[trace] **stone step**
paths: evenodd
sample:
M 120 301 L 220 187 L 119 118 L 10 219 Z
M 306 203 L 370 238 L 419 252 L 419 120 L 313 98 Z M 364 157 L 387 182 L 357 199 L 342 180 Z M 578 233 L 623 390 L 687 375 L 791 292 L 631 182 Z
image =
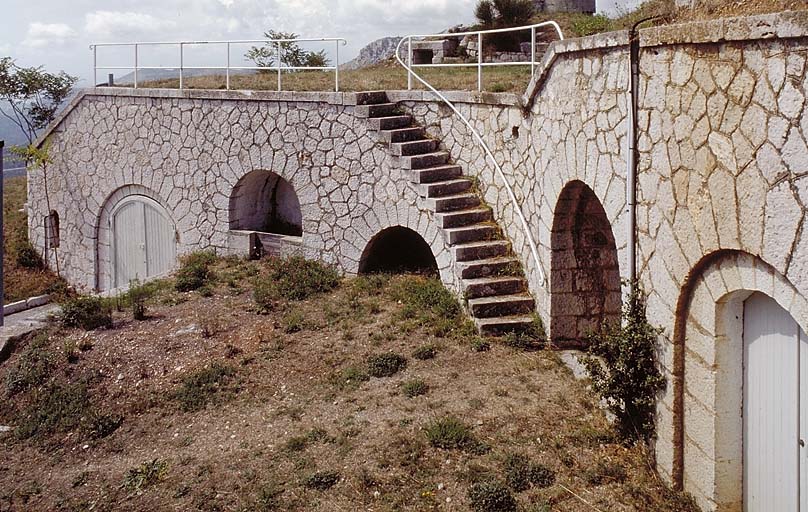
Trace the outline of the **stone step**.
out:
M 506 255 L 510 249 L 510 243 L 505 240 L 496 240 L 492 241 L 475 242 L 464 244 L 459 244 L 452 247 L 454 257 L 456 262 L 478 260 Z
M 425 139 L 424 129 L 420 127 L 403 127 L 389 130 L 382 130 L 380 134 L 381 139 L 389 144 L 394 143 L 414 141 Z M 377 118 L 381 120 L 386 118 Z
M 532 312 L 534 307 L 534 300 L 527 292 L 522 294 L 493 296 L 474 298 L 468 300 L 468 308 L 472 315 L 477 318 L 488 318 L 515 315 L 528 314 Z
M 389 102 L 386 91 L 366 91 L 364 92 L 359 92 L 355 94 L 356 102 L 357 105 L 363 105 L 376 104 L 387 103 Z
M 526 283 L 524 278 L 520 276 L 496 276 L 492 277 L 487 277 L 467 279 L 461 280 L 466 298 L 474 298 L 499 295 L 507 295 L 520 293 L 526 291 Z
M 402 142 L 398 142 L 390 144 L 390 149 L 393 155 L 398 156 L 406 156 L 426 154 L 433 152 L 438 148 L 438 141 L 431 139 Z
M 466 178 L 457 179 L 437 182 L 418 185 L 418 189 L 420 197 L 430 197 L 428 198 L 458 194 L 464 192 L 470 189 L 472 185 L 472 181 Z
M 488 336 L 497 336 L 506 334 L 512 332 L 523 332 L 530 331 L 533 327 L 534 318 L 530 315 L 515 315 L 508 316 L 485 318 L 475 318 L 475 323 L 481 335 Z
M 427 198 L 426 203 L 427 207 L 438 213 L 475 207 L 480 205 L 480 198 L 475 194 L 469 193 L 455 195 L 438 197 L 434 198 Z
M 386 130 L 395 130 L 409 127 L 412 123 L 412 116 L 408 115 L 393 115 L 395 116 L 376 117 L 368 119 L 370 128 L 377 131 Z M 420 127 L 416 129 L 422 130 Z
M 397 103 L 378 103 L 380 104 L 356 105 L 355 110 L 356 116 L 362 118 L 388 117 L 396 114 L 397 107 Z
M 459 274 L 462 279 L 468 279 L 486 277 L 496 275 L 515 275 L 517 270 L 521 274 L 521 268 L 517 259 L 513 257 L 498 257 L 457 263 Z
M 452 165 L 440 165 L 411 170 L 411 181 L 417 184 L 422 184 L 431 183 L 448 180 L 462 175 L 462 166 L 450 164 Z
M 443 213 L 439 213 L 435 215 L 435 219 L 440 227 L 445 228 L 459 227 L 480 222 L 492 220 L 493 216 L 492 211 L 489 207 L 483 207 L 479 208 L 472 208 Z
M 453 245 L 476 241 L 491 240 L 499 238 L 500 234 L 497 226 L 490 224 L 476 224 L 468 226 L 456 228 L 444 229 L 444 235 L 446 240 L 449 245 Z
M 428 153 L 417 155 L 405 156 L 401 157 L 401 162 L 402 168 L 415 170 L 442 165 L 447 163 L 450 157 L 449 153 L 445 151 L 437 151 L 439 152 Z

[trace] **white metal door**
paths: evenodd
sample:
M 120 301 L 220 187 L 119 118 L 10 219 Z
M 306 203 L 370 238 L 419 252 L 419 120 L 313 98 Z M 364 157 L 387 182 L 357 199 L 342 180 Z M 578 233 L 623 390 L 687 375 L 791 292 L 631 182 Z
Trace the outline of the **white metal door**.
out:
M 806 354 L 799 326 L 793 318 L 771 298 L 761 293 L 755 293 L 746 300 L 744 306 L 744 405 L 743 409 L 744 429 L 744 506 L 745 512 L 760 512 L 781 511 L 808 512 L 804 498 L 799 495 L 807 490 L 800 482 L 805 482 L 805 452 L 800 447 L 800 435 L 804 430 L 806 416 L 805 408 L 801 406 L 800 388 L 806 385 L 800 381 L 800 373 L 804 375 Z
M 173 268 L 176 258 L 176 243 L 174 226 L 160 205 L 149 199 L 141 196 L 133 196 L 122 201 L 113 212 L 111 223 L 113 246 L 113 270 L 115 287 L 125 286 L 135 279 L 143 281 L 151 277 L 166 273 Z

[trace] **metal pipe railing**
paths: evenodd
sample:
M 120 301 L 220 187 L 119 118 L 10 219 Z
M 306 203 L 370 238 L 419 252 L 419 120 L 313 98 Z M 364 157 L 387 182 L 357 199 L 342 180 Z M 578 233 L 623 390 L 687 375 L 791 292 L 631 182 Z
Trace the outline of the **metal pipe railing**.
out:
M 560 40 L 564 39 L 560 26 L 554 20 L 531 25 L 509 28 L 437 34 L 407 35 L 401 40 L 397 49 L 397 58 L 401 63 L 398 50 L 406 39 L 408 47 L 407 67 L 408 71 L 408 89 L 412 89 L 412 68 L 468 67 L 477 67 L 477 85 L 478 91 L 482 91 L 483 85 L 483 75 L 482 71 L 484 67 L 507 66 L 530 66 L 532 76 L 536 67 L 536 43 L 537 29 L 547 27 L 554 28 Z M 445 63 L 413 63 L 412 54 L 413 50 L 412 46 L 414 38 L 424 40 L 432 38 L 439 38 L 444 39 L 461 37 L 476 36 L 477 46 L 477 62 Z M 483 53 L 483 35 L 510 32 L 521 32 L 529 30 L 531 35 L 530 40 L 531 46 L 530 61 L 501 62 L 484 62 Z
M 415 67 L 442 67 L 477 66 L 478 89 L 482 91 L 482 69 L 487 66 L 502 65 L 531 65 L 531 70 L 535 72 L 535 43 L 536 29 L 547 26 L 553 27 L 562 41 L 564 36 L 558 24 L 554 20 L 533 25 L 506 29 L 500 29 L 444 34 L 414 35 L 407 36 L 401 39 L 397 46 L 395 55 L 398 62 L 406 69 L 408 77 L 408 89 L 412 89 L 412 78 L 414 77 L 448 106 L 460 119 L 480 145 L 489 161 L 493 164 L 497 174 L 503 182 L 507 193 L 520 222 L 543 286 L 546 286 L 546 277 L 541 264 L 536 243 L 531 233 L 530 227 L 513 190 L 502 168 L 496 160 L 491 150 L 479 132 L 475 129 L 471 123 L 449 99 L 414 71 Z M 412 38 L 448 37 L 465 36 L 467 35 L 477 35 L 478 45 L 478 56 L 477 63 L 428 64 L 415 65 L 412 62 Z M 531 29 L 531 62 L 527 63 L 516 62 L 502 63 L 482 63 L 482 35 L 488 33 L 496 33 L 512 31 L 523 31 Z M 406 64 L 402 59 L 400 51 L 404 41 L 407 41 L 408 53 Z
M 179 70 L 179 88 L 183 89 L 185 85 L 185 70 L 198 70 L 225 71 L 226 89 L 231 90 L 231 70 L 277 71 L 277 91 L 282 90 L 282 72 L 287 71 L 303 71 L 307 70 L 330 71 L 335 71 L 334 91 L 339 93 L 339 46 L 348 44 L 345 38 L 299 38 L 292 39 L 223 40 L 219 41 L 163 41 L 120 43 L 105 43 L 91 44 L 90 49 L 93 53 L 93 69 L 94 85 L 98 84 L 98 70 L 133 70 L 133 82 L 134 88 L 138 88 L 139 83 L 138 72 L 145 70 Z M 335 43 L 335 62 L 333 66 L 292 66 L 283 64 L 281 45 L 286 42 L 294 43 L 307 42 Z M 256 43 L 276 44 L 276 63 L 273 67 L 261 66 L 231 66 L 231 49 L 233 44 L 258 44 Z M 185 51 L 186 47 L 197 45 L 226 45 L 226 66 L 185 66 Z M 179 66 L 141 66 L 139 62 L 139 49 L 145 46 L 179 46 Z M 98 66 L 98 49 L 106 47 L 132 47 L 134 54 L 134 66 Z

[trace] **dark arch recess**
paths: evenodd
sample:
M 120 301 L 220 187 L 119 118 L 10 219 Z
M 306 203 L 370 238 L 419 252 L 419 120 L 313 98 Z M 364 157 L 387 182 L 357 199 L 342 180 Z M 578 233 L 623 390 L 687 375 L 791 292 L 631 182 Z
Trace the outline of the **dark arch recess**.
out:
M 419 272 L 436 273 L 438 268 L 430 247 L 418 233 L 408 228 L 400 226 L 394 226 L 383 230 L 374 236 L 368 243 L 362 254 L 359 266 L 359 273 L 364 274 L 380 272 Z
M 551 339 L 562 344 L 582 344 L 588 334 L 596 331 L 606 323 L 619 322 L 622 302 L 621 284 L 615 239 L 604 208 L 592 189 L 582 182 L 576 180 L 567 184 L 562 191 L 556 205 L 551 236 Z
M 273 172 L 264 170 L 255 170 L 248 173 L 238 181 L 231 194 L 229 208 L 229 228 L 236 230 L 245 230 L 294 236 L 302 236 L 302 215 L 299 201 L 293 186 L 285 179 Z

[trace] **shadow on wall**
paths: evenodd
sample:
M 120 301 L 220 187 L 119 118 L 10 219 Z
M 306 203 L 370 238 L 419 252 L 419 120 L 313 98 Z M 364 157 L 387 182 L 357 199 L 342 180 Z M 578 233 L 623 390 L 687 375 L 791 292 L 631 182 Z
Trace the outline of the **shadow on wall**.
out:
M 551 337 L 554 342 L 580 344 L 589 333 L 598 331 L 604 323 L 619 322 L 622 304 L 620 275 L 615 239 L 603 206 L 591 188 L 577 180 L 567 184 L 561 193 L 555 209 L 551 238 Z
M 359 274 L 365 274 L 379 272 L 437 272 L 438 268 L 435 258 L 430 247 L 418 233 L 408 228 L 400 226 L 383 229 L 371 239 L 364 250 L 359 265 Z
M 231 230 L 245 230 L 293 236 L 302 236 L 302 216 L 299 201 L 295 190 L 289 182 L 273 172 L 264 170 L 254 170 L 242 177 L 235 186 L 231 194 L 229 207 L 230 217 L 229 226 Z

